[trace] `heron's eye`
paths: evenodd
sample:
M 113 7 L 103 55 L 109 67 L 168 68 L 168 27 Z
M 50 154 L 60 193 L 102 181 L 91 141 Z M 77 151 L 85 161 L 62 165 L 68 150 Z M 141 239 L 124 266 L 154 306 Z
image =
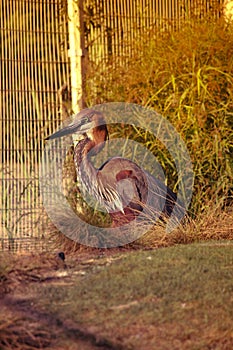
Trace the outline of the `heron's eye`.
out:
M 84 119 L 83 117 L 82 124 L 85 124 L 89 122 L 89 117 L 85 117 Z

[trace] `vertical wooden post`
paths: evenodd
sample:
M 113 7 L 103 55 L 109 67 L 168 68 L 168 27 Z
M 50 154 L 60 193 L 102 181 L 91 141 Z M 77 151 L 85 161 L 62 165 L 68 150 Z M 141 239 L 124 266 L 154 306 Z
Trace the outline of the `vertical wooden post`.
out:
M 83 34 L 82 17 L 83 13 L 82 8 L 82 0 L 79 1 L 75 0 L 68 0 L 68 17 L 69 39 L 69 52 L 71 71 L 71 87 L 72 105 L 72 109 L 74 113 L 78 112 L 82 109 L 83 105 L 83 71 L 82 67 L 83 45 Z
M 69 41 L 69 50 L 68 54 L 70 59 L 71 83 L 71 90 L 72 110 L 75 114 L 79 112 L 83 107 L 83 62 L 82 62 L 84 43 L 83 20 L 83 0 L 68 0 L 68 19 Z M 72 158 L 68 159 L 66 163 L 66 169 L 68 176 L 69 180 L 67 186 L 71 190 L 68 196 L 71 205 L 78 213 L 83 214 L 83 208 L 80 204 L 82 201 L 82 196 L 76 185 L 73 180 L 76 178 L 76 173 L 74 167 L 70 163 L 74 161 Z M 78 142 L 73 135 L 73 139 L 74 147 Z
M 227 24 L 232 23 L 233 21 L 233 1 L 231 0 L 225 0 L 224 3 L 224 12 L 223 10 L 224 14 L 225 20 Z

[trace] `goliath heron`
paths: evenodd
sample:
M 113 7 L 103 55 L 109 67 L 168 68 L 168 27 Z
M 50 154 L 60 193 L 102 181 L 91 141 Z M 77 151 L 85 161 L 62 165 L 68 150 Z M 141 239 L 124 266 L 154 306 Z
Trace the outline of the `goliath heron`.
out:
M 82 135 L 82 139 L 76 145 L 74 151 L 74 159 L 78 180 L 85 190 L 95 198 L 98 202 L 102 204 L 111 217 L 112 221 L 112 227 L 116 227 L 134 220 L 139 214 L 143 212 L 148 203 L 148 197 L 154 208 L 147 210 L 147 214 L 152 212 L 156 213 L 157 217 L 170 216 L 177 199 L 175 194 L 164 184 L 159 180 L 144 171 L 134 162 L 121 157 L 114 157 L 108 160 L 98 169 L 95 168 L 90 159 L 90 157 L 100 152 L 108 138 L 108 130 L 102 113 L 92 109 L 85 109 L 76 115 L 72 123 L 51 135 L 46 139 L 50 140 L 70 134 Z

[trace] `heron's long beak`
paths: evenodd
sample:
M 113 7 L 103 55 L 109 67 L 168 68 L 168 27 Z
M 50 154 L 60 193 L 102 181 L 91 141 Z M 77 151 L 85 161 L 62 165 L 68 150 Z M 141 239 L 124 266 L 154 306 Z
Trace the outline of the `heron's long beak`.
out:
M 76 117 L 73 122 L 68 125 L 60 130 L 47 137 L 46 140 L 50 140 L 72 134 L 79 134 L 77 135 L 83 134 L 94 127 L 95 126 L 93 121 L 90 120 L 90 116 L 92 115 L 92 112 L 90 113 L 80 117 L 78 116 L 82 113 L 79 113 Z

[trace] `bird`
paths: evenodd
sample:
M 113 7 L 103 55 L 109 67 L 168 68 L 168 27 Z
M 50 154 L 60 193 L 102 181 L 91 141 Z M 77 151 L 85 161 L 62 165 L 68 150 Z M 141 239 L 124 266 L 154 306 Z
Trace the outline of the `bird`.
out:
M 81 185 L 96 201 L 102 205 L 111 218 L 111 227 L 118 227 L 129 223 L 133 221 L 142 214 L 148 217 L 152 217 L 156 219 L 166 217 L 170 217 L 177 200 L 177 195 L 161 181 L 148 173 L 137 164 L 131 160 L 118 156 L 113 157 L 104 162 L 99 168 L 95 168 L 90 158 L 96 155 L 104 148 L 105 144 L 109 137 L 108 129 L 106 123 L 103 113 L 94 109 L 86 108 L 74 116 L 73 121 L 69 124 L 46 138 L 47 140 L 51 140 L 73 134 L 79 137 L 79 140 L 74 148 L 74 162 L 78 181 Z
M 62 259 L 60 260 L 65 261 L 65 256 L 64 252 L 59 252 L 57 255 L 59 259 Z

